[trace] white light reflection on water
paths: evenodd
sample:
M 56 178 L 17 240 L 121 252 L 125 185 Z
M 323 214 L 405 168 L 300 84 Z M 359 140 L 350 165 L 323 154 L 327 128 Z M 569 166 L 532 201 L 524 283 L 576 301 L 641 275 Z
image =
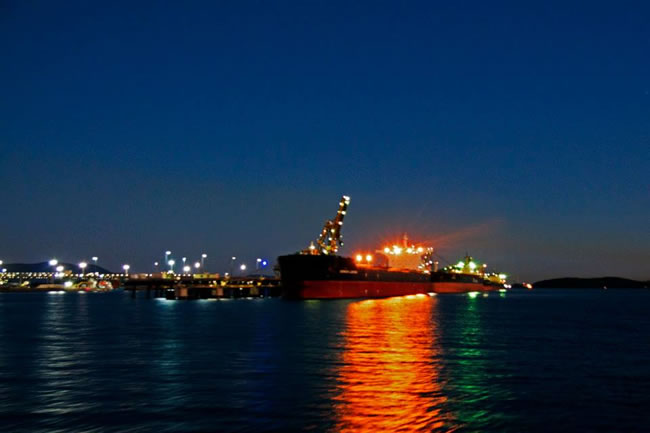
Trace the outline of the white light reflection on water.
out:
M 157 310 L 152 318 L 153 332 L 158 335 L 154 342 L 149 348 L 151 368 L 151 372 L 156 379 L 152 381 L 154 399 L 147 404 L 154 404 L 157 411 L 165 411 L 172 410 L 176 407 L 182 407 L 187 403 L 188 389 L 188 384 L 183 380 L 184 368 L 185 341 L 183 335 L 187 328 L 195 326 L 191 320 L 183 321 L 182 310 L 193 306 L 181 301 L 166 300 L 168 301 L 156 303 Z
M 90 342 L 86 338 L 85 331 L 89 328 L 88 301 L 86 297 L 76 297 L 66 296 L 47 297 L 41 326 L 49 331 L 41 338 L 35 357 L 35 375 L 37 386 L 33 391 L 36 403 L 32 413 L 44 415 L 61 415 L 91 410 L 95 403 L 92 396 L 90 359 L 92 355 L 89 349 Z

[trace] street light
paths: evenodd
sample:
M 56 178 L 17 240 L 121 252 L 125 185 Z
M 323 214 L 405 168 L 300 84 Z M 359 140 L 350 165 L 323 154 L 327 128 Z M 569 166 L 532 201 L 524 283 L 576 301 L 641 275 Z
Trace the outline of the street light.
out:
M 197 262 L 195 262 L 194 265 L 195 269 L 199 270 L 197 269 L 201 268 L 201 263 Z
M 57 266 L 58 262 L 58 260 L 54 259 L 52 259 L 48 261 L 49 265 L 53 267 Z M 54 281 L 55 275 L 53 270 L 52 275 L 52 284 Z
M 183 267 L 183 272 L 186 274 L 190 272 L 191 268 L 191 267 L 186 265 L 186 266 Z
M 262 259 L 261 258 L 257 258 L 256 261 L 256 270 L 259 270 L 261 262 L 262 262 Z
M 168 250 L 165 253 L 165 263 L 168 263 L 168 259 L 172 252 Z
M 125 263 L 122 267 L 125 272 L 125 275 L 128 276 L 128 272 L 130 268 L 130 265 L 126 264 Z
M 173 268 L 175 263 L 175 260 L 172 259 L 167 262 L 170 268 L 171 272 L 173 272 Z
M 206 257 L 207 259 L 207 254 L 203 253 L 201 256 L 201 268 L 204 269 L 205 269 L 205 265 L 204 265 Z
M 236 257 L 234 256 L 231 257 L 230 270 L 230 274 L 233 275 L 234 273 L 234 267 L 236 259 Z
M 240 267 L 241 272 L 242 270 L 242 276 L 245 270 L 246 270 L 246 266 L 245 264 L 241 264 Z
M 85 272 L 85 268 L 87 267 L 87 263 L 85 262 L 80 262 L 78 265 L 82 272 L 82 276 L 83 276 Z
M 92 262 L 93 261 L 95 266 L 97 266 L 98 258 L 97 256 L 93 256 L 92 258 Z

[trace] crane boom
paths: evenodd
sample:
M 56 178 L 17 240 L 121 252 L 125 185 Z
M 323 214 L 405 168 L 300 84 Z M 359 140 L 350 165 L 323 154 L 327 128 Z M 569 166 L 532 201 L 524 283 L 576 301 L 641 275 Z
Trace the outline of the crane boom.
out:
M 342 196 L 336 216 L 332 219 L 325 222 L 321 233 L 316 242 L 317 246 L 312 243 L 306 252 L 312 254 L 336 254 L 340 246 L 343 246 L 341 230 L 348 206 L 350 202 L 350 197 L 346 196 Z

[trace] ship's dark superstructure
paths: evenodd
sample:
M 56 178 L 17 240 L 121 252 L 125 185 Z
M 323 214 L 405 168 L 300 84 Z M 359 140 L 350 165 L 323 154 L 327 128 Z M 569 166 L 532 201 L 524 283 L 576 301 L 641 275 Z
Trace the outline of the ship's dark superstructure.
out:
M 451 267 L 441 271 L 433 271 L 431 257 L 433 249 L 407 245 L 405 235 L 403 248 L 397 245 L 379 252 L 386 260 L 383 265 L 372 265 L 372 255 L 357 255 L 357 259 L 339 256 L 335 254 L 341 241 L 341 226 L 350 198 L 344 195 L 339 204 L 339 210 L 335 219 L 327 221 L 317 242 L 318 248 L 312 243 L 308 249 L 296 254 L 280 256 L 278 260 L 284 297 L 296 299 L 374 298 L 430 293 L 455 293 L 498 290 L 504 288 L 500 281 L 490 281 L 481 270 L 475 271 L 476 266 L 469 256 L 455 267 Z M 409 268 L 397 268 L 390 265 L 396 263 L 405 264 L 413 261 L 399 259 L 402 254 L 417 257 L 417 264 Z

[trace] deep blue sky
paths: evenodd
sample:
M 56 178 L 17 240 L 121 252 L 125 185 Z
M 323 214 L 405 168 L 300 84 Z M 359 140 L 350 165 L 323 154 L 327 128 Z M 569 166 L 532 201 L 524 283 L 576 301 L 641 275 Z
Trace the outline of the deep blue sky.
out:
M 647 2 L 541 2 L 537 4 L 477 2 L 97 2 L 5 1 L 0 4 L 0 186 L 1 194 L 0 258 L 7 262 L 35 262 L 53 257 L 74 262 L 98 254 L 101 264 L 115 269 L 127 261 L 134 270 L 149 270 L 167 249 L 193 260 L 205 251 L 212 270 L 225 271 L 232 254 L 251 265 L 257 256 L 270 258 L 305 247 L 318 234 L 325 219 L 333 216 L 341 193 L 353 197 L 344 230 L 347 255 L 409 233 L 412 238 L 434 242 L 441 255 L 453 262 L 466 251 L 520 279 L 611 274 L 650 279 L 650 8 Z

